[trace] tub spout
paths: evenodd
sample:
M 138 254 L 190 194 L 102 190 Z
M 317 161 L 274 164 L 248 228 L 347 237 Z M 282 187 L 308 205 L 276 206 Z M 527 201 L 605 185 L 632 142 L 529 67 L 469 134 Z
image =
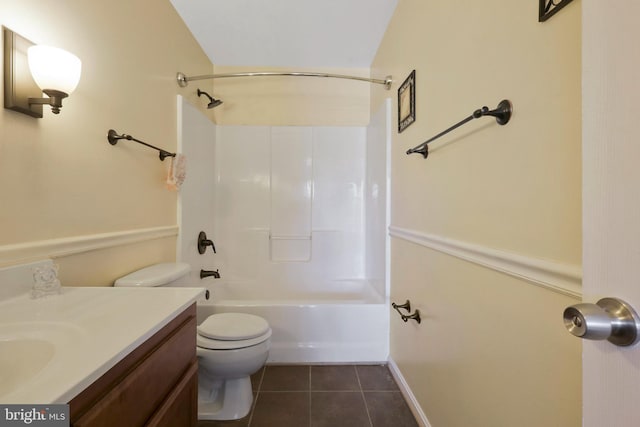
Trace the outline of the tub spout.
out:
M 221 277 L 217 268 L 215 271 L 209 270 L 205 270 L 201 269 L 200 274 L 200 278 L 203 279 L 207 277 L 211 277 L 212 276 L 217 279 Z

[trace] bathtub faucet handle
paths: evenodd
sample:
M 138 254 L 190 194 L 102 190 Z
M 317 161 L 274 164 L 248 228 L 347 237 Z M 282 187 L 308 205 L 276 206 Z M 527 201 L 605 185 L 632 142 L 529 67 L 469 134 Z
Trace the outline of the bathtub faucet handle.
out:
M 212 240 L 207 239 L 206 233 L 203 231 L 201 231 L 198 236 L 197 245 L 198 250 L 199 254 L 204 254 L 207 246 L 211 246 L 214 253 L 216 253 L 216 249 L 214 244 Z
M 217 279 L 221 277 L 217 268 L 215 271 L 209 270 L 205 270 L 201 269 L 200 274 L 200 278 L 203 279 L 207 277 L 211 277 L 212 276 Z

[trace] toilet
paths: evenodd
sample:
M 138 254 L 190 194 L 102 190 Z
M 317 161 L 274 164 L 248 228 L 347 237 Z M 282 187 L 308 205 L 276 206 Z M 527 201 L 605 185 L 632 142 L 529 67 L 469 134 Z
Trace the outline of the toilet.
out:
M 266 320 L 258 316 L 241 313 L 218 313 L 210 316 L 197 327 L 196 352 L 198 359 L 198 418 L 202 420 L 227 420 L 240 419 L 249 413 L 253 399 L 250 375 L 258 371 L 266 363 L 270 344 L 271 330 Z M 114 281 L 114 287 L 145 287 L 170 286 L 177 280 L 187 275 L 191 271 L 188 263 L 164 263 L 153 265 L 134 272 Z

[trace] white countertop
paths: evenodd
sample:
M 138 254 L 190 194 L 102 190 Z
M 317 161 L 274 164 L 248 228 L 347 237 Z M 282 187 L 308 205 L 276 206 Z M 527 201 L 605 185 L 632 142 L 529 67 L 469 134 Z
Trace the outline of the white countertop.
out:
M 204 295 L 204 288 L 163 288 L 63 287 L 61 295 L 52 295 L 34 300 L 25 294 L 0 301 L 0 341 L 21 340 L 17 342 L 46 344 L 46 353 L 53 356 L 40 356 L 41 351 L 25 351 L 29 357 L 33 352 L 34 362 L 27 357 L 11 361 L 11 354 L 0 355 L 6 367 L 21 363 L 42 363 L 42 357 L 48 357 L 46 364 L 33 375 L 9 392 L 0 392 L 0 403 L 7 404 L 13 403 L 28 404 L 67 403 L 131 352 L 197 300 Z M 0 372 L 0 381 L 10 379 L 12 372 Z

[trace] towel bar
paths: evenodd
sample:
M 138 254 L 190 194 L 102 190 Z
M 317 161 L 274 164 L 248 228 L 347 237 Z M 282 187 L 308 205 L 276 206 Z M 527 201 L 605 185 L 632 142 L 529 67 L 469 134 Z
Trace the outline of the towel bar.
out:
M 500 125 L 506 125 L 510 120 L 512 113 L 512 103 L 508 100 L 502 100 L 498 105 L 496 109 L 492 110 L 485 106 L 480 109 L 474 111 L 471 115 L 426 141 L 411 149 L 407 150 L 406 154 L 409 155 L 415 153 L 422 154 L 425 159 L 427 158 L 429 153 L 428 144 L 446 134 L 472 120 L 485 116 L 491 116 L 496 118 L 496 122 Z
M 177 153 L 172 153 L 152 145 L 139 140 L 131 136 L 126 134 L 118 135 L 116 131 L 112 129 L 110 129 L 107 136 L 108 142 L 112 145 L 116 145 L 119 139 L 125 139 L 133 141 L 148 147 L 159 151 L 159 157 L 162 162 L 167 157 L 175 157 Z

